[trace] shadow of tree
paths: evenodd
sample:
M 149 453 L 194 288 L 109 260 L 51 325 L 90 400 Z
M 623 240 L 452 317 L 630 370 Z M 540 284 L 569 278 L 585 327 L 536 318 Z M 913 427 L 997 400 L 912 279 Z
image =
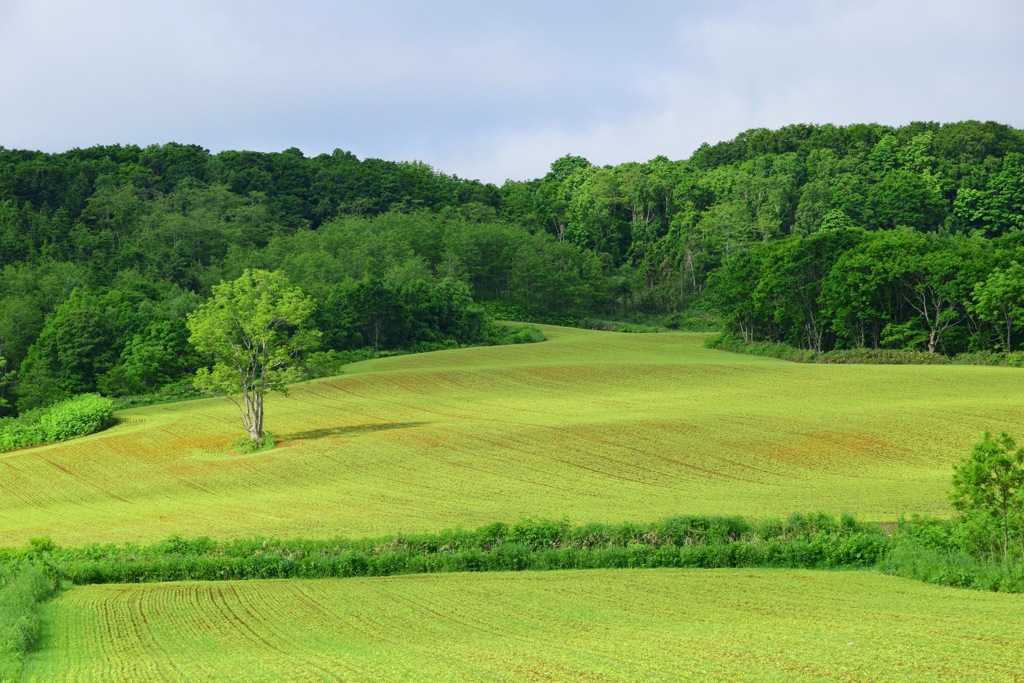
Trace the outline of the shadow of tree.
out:
M 312 440 L 335 436 L 353 435 L 372 432 L 411 428 L 431 424 L 427 422 L 402 422 L 400 423 L 377 423 L 358 425 L 350 425 L 297 432 L 281 435 L 280 442 Z

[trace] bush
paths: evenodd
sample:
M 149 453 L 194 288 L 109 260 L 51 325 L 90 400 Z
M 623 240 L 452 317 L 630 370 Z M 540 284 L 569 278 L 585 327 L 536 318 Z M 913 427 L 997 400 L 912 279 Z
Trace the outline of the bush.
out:
M 276 444 L 274 435 L 270 432 L 265 432 L 260 440 L 254 440 L 248 437 L 243 437 L 234 441 L 232 447 L 234 451 L 240 454 L 254 454 L 272 449 Z
M 0 452 L 39 445 L 45 443 L 44 433 L 40 425 L 25 424 L 13 418 L 6 418 L 0 421 Z
M 593 330 L 629 333 L 658 333 L 668 331 L 668 328 L 657 325 L 604 320 L 598 319 L 588 318 L 580 321 L 580 327 Z
M 145 406 L 210 397 L 211 394 L 199 391 L 194 387 L 194 380 L 192 376 L 164 385 L 154 392 L 121 396 L 112 399 L 115 411 L 128 408 Z
M 540 329 L 533 326 L 522 326 L 510 332 L 506 337 L 504 343 L 512 344 L 535 343 L 545 341 L 546 337 Z
M 39 424 L 45 435 L 46 441 L 51 443 L 93 433 L 110 426 L 113 420 L 113 401 L 95 394 L 84 394 L 55 405 L 46 410 L 41 417 Z
M 489 325 L 484 334 L 484 345 L 504 345 L 541 342 L 547 340 L 540 328 L 530 325 L 512 325 L 494 322 Z
M 491 301 L 481 301 L 480 305 L 487 317 L 496 320 L 503 320 L 567 326 L 572 327 L 579 326 L 579 317 L 569 313 L 556 313 L 548 311 L 543 312 L 535 310 L 529 311 L 520 306 L 508 302 L 489 300 Z
M 768 357 L 797 362 L 815 362 L 818 354 L 812 351 L 795 348 L 784 344 L 765 342 L 746 342 L 736 336 L 725 333 L 721 333 L 712 336 L 704 341 L 707 348 L 758 356 Z
M 1001 537 L 998 522 L 987 516 L 967 516 L 942 520 L 915 517 L 910 520 L 901 519 L 890 549 L 877 564 L 877 568 L 884 573 L 941 585 L 981 590 L 1019 593 L 1024 591 L 1024 560 L 1018 552 L 1016 557 L 1002 558 Z
M 27 412 L 17 418 L 7 418 L 0 421 L 0 451 L 6 451 L 48 443 L 52 443 L 90 434 L 101 430 L 111 425 L 113 421 L 113 401 L 95 394 L 84 394 L 46 408 Z

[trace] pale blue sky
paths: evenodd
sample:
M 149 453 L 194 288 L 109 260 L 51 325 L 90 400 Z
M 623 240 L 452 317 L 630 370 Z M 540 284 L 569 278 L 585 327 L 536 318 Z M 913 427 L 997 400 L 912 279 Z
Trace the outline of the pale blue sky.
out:
M 803 122 L 825 123 L 993 120 L 1024 128 L 1024 4 L 1009 0 L 911 0 L 668 2 L 355 2 L 248 2 L 105 0 L 0 0 L 0 146 L 58 151 L 101 143 L 195 143 L 211 149 L 279 150 L 294 146 L 311 155 L 340 148 L 364 157 L 425 161 L 441 171 L 493 182 L 542 176 L 552 161 L 568 152 L 601 164 L 648 159 L 658 154 L 685 159 L 702 143 L 730 139 L 745 129 Z

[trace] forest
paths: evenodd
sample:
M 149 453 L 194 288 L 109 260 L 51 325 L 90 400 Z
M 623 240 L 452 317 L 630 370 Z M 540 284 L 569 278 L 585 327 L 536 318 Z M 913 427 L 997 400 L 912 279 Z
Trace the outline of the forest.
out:
M 675 329 L 718 329 L 750 342 L 769 341 L 804 349 L 903 349 L 949 355 L 967 351 L 1014 352 L 1024 341 L 1024 132 L 998 123 L 969 121 L 946 124 L 920 122 L 897 128 L 880 125 L 802 125 L 746 131 L 730 141 L 703 145 L 684 161 L 664 158 L 599 167 L 573 154 L 556 159 L 544 177 L 494 186 L 440 172 L 423 163 L 360 159 L 342 150 L 309 158 L 296 148 L 277 153 L 226 151 L 214 154 L 196 145 L 100 146 L 54 154 L 0 148 L 0 416 L 47 406 L 86 391 L 115 396 L 145 393 L 186 381 L 203 362 L 189 344 L 185 321 L 219 282 L 237 278 L 247 267 L 281 271 L 315 300 L 323 354 L 437 348 L 488 342 L 493 318 L 585 325 L 594 319 L 643 322 Z

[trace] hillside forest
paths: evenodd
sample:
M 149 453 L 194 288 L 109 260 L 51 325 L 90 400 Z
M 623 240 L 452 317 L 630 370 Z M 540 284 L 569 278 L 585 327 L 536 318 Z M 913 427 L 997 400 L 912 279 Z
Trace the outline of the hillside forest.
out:
M 343 150 L 308 158 L 295 148 L 276 153 L 226 151 L 214 154 L 196 145 L 100 146 L 56 154 L 0 149 L 0 417 L 44 406 L 87 391 L 115 396 L 152 392 L 187 381 L 203 361 L 189 345 L 185 320 L 218 284 L 252 268 L 279 270 L 316 301 L 315 325 L 322 333 L 321 360 L 363 350 L 418 350 L 489 342 L 493 317 L 584 325 L 596 320 L 636 321 L 677 329 L 720 329 L 743 340 L 776 342 L 804 349 L 902 349 L 949 355 L 969 351 L 1015 352 L 1024 339 L 1024 132 L 1000 124 L 969 121 L 949 124 L 915 123 L 897 128 L 878 125 L 802 125 L 746 131 L 730 141 L 699 147 L 690 158 L 599 167 L 576 155 L 561 156 L 543 178 L 495 185 L 441 173 L 423 163 L 361 159 Z

